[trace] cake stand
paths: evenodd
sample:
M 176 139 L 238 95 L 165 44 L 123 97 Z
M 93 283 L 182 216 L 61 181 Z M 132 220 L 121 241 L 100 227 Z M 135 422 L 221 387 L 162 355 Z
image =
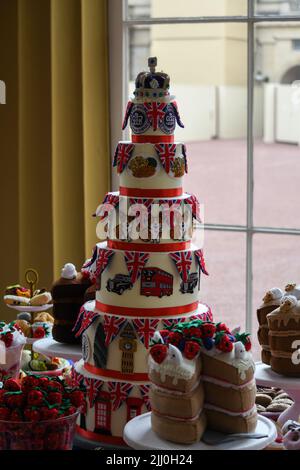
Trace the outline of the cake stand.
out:
M 288 377 L 278 374 L 272 370 L 270 366 L 260 362 L 261 363 L 256 363 L 256 370 L 255 375 L 256 381 L 258 385 L 273 387 L 279 387 L 286 391 L 290 397 L 294 400 L 294 404 L 289 407 L 288 409 L 281 413 L 278 419 L 278 423 L 282 426 L 287 420 L 291 419 L 299 422 L 300 410 L 300 378 Z
M 6 304 L 7 306 L 7 307 L 11 308 L 20 312 L 24 312 L 33 313 L 42 312 L 48 310 L 53 307 L 53 304 L 47 304 L 40 306 L 32 306 L 10 305 Z
M 209 450 L 261 450 L 265 448 L 276 439 L 277 431 L 273 422 L 262 416 L 258 416 L 257 426 L 255 432 L 264 434 L 268 437 L 257 439 L 237 439 L 234 441 L 221 443 L 217 445 L 208 445 L 201 441 L 190 445 L 177 444 L 162 439 L 152 430 L 151 423 L 151 412 L 138 416 L 127 423 L 124 429 L 123 438 L 128 445 L 134 449 L 139 450 L 184 450 L 188 451 Z
M 52 338 L 44 338 L 34 342 L 32 346 L 34 351 L 41 354 L 51 357 L 59 357 L 71 360 L 71 361 L 75 362 L 79 361 L 82 357 L 82 352 L 80 344 L 70 344 L 60 343 L 56 341 Z

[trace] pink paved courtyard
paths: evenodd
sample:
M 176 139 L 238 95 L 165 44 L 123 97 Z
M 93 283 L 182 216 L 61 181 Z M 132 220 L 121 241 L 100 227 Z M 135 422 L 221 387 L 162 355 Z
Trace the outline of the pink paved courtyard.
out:
M 204 205 L 205 212 L 204 219 L 206 223 L 215 223 L 245 225 L 246 219 L 246 140 L 213 140 L 211 141 L 187 143 L 187 151 L 190 171 L 185 180 L 185 190 L 194 193 Z M 300 228 L 300 150 L 298 146 L 283 144 L 264 144 L 259 140 L 254 148 L 254 222 L 256 226 L 271 227 Z M 210 276 L 201 278 L 201 299 L 211 306 L 216 320 L 222 319 L 232 326 L 245 325 L 245 303 L 246 239 L 244 233 L 212 231 L 205 231 L 204 247 L 206 262 Z M 300 283 L 300 236 L 286 235 L 255 234 L 253 240 L 253 340 L 256 359 L 260 358 L 256 335 L 257 324 L 255 309 L 260 303 L 265 291 L 274 286 L 284 287 L 286 283 L 291 281 Z

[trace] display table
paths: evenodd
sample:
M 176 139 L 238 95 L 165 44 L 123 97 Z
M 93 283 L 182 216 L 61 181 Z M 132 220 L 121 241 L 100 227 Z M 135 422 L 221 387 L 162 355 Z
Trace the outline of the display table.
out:
M 294 400 L 294 404 L 280 415 L 278 419 L 278 423 L 282 426 L 286 421 L 290 419 L 298 421 L 300 414 L 300 378 L 296 378 L 283 376 L 273 371 L 270 366 L 260 362 L 261 363 L 256 363 L 256 369 L 255 376 L 257 385 L 260 385 L 270 387 L 279 387 L 286 391 L 290 397 Z
M 68 344 L 60 343 L 56 341 L 52 338 L 45 338 L 34 342 L 32 346 L 33 350 L 38 353 L 51 357 L 58 357 L 68 359 L 74 362 L 78 361 L 82 358 L 82 354 L 81 345 L 79 344 L 72 345 Z
M 237 439 L 234 441 L 216 445 L 207 445 L 201 441 L 190 445 L 182 445 L 163 440 L 153 432 L 151 425 L 151 412 L 138 416 L 127 423 L 124 429 L 123 437 L 125 442 L 134 449 L 139 450 L 184 450 L 188 451 L 203 450 L 261 450 L 265 448 L 275 440 L 277 435 L 277 431 L 273 422 L 266 418 L 258 415 L 258 420 L 257 427 L 255 432 L 267 435 L 267 437 L 256 439 Z

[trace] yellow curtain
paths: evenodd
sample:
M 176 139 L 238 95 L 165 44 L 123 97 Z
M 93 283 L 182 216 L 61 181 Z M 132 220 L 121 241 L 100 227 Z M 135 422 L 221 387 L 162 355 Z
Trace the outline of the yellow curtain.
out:
M 108 100 L 109 96 L 108 75 L 107 0 L 0 0 L 0 77 L 6 84 L 6 105 L 0 105 L 0 133 L 1 183 L 0 188 L 1 212 L 0 253 L 0 288 L 16 282 L 24 283 L 24 271 L 31 266 L 40 273 L 40 286 L 50 287 L 65 262 L 74 262 L 78 269 L 97 241 L 96 234 L 96 222 L 91 215 L 110 187 L 110 166 Z M 8 309 L 1 305 L 0 318 L 12 318 Z

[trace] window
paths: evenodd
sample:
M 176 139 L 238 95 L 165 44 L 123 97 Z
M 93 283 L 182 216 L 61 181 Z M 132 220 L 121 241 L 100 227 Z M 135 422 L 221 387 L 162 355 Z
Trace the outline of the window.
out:
M 300 251 L 300 217 L 296 214 L 300 196 L 299 178 L 300 170 L 299 129 L 300 115 L 299 56 L 294 44 L 299 41 L 300 1 L 211 0 L 207 1 L 189 0 L 129 0 L 121 2 L 110 0 L 112 37 L 111 42 L 111 69 L 112 148 L 123 137 L 120 132 L 122 113 L 133 90 L 133 82 L 136 72 L 147 67 L 147 56 L 152 55 L 158 56 L 158 67 L 170 74 L 173 89 L 186 129 L 176 129 L 175 138 L 187 144 L 190 171 L 185 180 L 185 190 L 194 193 L 205 206 L 205 236 L 204 249 L 210 276 L 201 284 L 201 299 L 210 305 L 217 319 L 223 319 L 233 326 L 240 325 L 253 333 L 253 340 L 258 358 L 256 310 L 266 290 L 276 285 L 282 288 L 290 281 L 299 282 L 295 277 L 297 269 L 295 254 Z M 119 32 L 119 41 L 116 46 L 116 27 Z M 113 187 L 117 190 L 118 181 L 113 179 Z

